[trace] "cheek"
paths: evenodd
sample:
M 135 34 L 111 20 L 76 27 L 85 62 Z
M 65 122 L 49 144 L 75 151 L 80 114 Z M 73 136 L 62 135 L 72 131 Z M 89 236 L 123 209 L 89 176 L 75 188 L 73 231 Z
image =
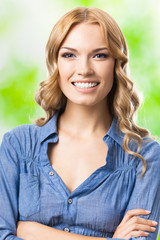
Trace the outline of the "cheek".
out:
M 65 61 L 59 61 L 57 65 L 59 72 L 60 78 L 66 79 L 70 77 L 71 74 L 72 76 L 73 70 L 73 64 L 69 63 Z
M 102 72 L 100 73 L 103 75 L 101 75 L 104 80 L 104 91 L 108 92 L 109 91 L 111 90 L 113 85 L 114 79 L 114 64 L 107 64 L 109 65 L 104 67 Z
M 107 79 L 108 77 L 108 80 L 113 81 L 114 77 L 114 65 L 115 64 L 111 63 L 107 66 L 109 67 L 106 67 L 104 71 L 104 75 L 105 75 Z
M 62 76 L 65 75 L 65 67 L 63 67 L 63 65 L 60 61 L 60 64 L 58 61 L 58 65 L 57 65 L 59 73 L 60 78 L 64 77 Z
M 115 64 L 113 59 L 109 59 L 108 62 L 100 62 L 100 64 L 96 65 L 95 68 L 97 73 L 104 79 L 106 79 L 106 81 L 111 79 L 114 77 L 114 68 Z
M 105 82 L 112 83 L 114 78 L 114 68 L 113 70 L 112 65 L 110 68 L 106 68 L 101 71 L 101 75 Z
M 62 62 L 64 63 L 60 63 L 56 66 L 58 66 L 59 76 L 58 80 L 60 88 L 62 90 L 63 94 L 67 88 L 71 78 L 72 74 L 71 70 L 73 70 L 69 65 L 69 64 Z

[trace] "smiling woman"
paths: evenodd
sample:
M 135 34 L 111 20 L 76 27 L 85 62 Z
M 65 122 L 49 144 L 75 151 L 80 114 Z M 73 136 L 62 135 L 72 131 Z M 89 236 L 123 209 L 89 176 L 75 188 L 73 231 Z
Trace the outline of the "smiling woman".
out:
M 113 57 L 109 53 L 104 36 L 98 24 L 91 24 L 83 23 L 75 26 L 71 29 L 69 35 L 67 36 L 59 50 L 58 58 L 59 80 L 59 84 L 61 89 L 63 93 L 67 98 L 67 103 L 72 102 L 79 104 L 88 106 L 99 105 L 103 105 L 107 110 L 107 96 L 111 89 L 113 84 L 114 74 L 114 68 L 115 62 Z
M 0 217 L 0 239 L 11 239 L 66 240 L 139 239 L 156 240 L 160 211 L 160 177 L 159 173 L 160 161 L 160 145 L 150 137 L 148 130 L 138 127 L 134 121 L 134 116 L 140 104 L 138 96 L 135 91 L 133 82 L 129 79 L 127 71 L 128 63 L 128 57 L 126 41 L 119 27 L 112 17 L 102 10 L 95 8 L 78 7 L 72 10 L 60 19 L 54 27 L 49 38 L 46 49 L 48 78 L 41 83 L 36 95 L 36 102 L 46 111 L 46 118 L 40 118 L 36 120 L 36 124 L 20 126 L 5 134 L 0 150 L 0 204 L 1 208 Z

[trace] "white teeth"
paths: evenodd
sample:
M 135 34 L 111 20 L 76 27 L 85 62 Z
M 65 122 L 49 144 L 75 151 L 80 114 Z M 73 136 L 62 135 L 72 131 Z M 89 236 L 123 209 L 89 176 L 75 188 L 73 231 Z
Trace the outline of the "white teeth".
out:
M 87 83 L 81 82 L 75 82 L 73 83 L 76 87 L 83 88 L 90 88 L 94 87 L 98 85 L 98 82 L 93 83 L 92 81 L 92 83 L 90 82 L 91 83 L 85 82 Z

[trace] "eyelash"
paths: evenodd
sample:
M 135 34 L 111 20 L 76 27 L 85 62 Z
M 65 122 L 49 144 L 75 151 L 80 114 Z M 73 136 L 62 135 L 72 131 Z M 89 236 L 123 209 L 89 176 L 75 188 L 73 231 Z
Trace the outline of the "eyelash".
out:
M 64 53 L 62 56 L 62 57 L 67 58 L 73 58 L 75 55 L 71 53 Z M 108 58 L 109 56 L 109 54 L 99 53 L 100 54 L 96 54 L 94 57 L 98 58 L 95 56 L 103 56 L 101 57 L 97 57 L 100 58 Z
M 72 58 L 73 56 L 75 56 L 74 54 L 71 53 L 65 53 L 61 56 L 65 58 Z M 67 56 L 70 55 L 70 57 Z M 71 56 L 72 56 L 72 57 Z
M 100 53 L 95 55 L 96 56 L 100 55 L 99 56 L 104 56 L 102 58 L 106 58 L 110 56 L 108 54 Z M 100 58 L 102 57 L 98 57 Z

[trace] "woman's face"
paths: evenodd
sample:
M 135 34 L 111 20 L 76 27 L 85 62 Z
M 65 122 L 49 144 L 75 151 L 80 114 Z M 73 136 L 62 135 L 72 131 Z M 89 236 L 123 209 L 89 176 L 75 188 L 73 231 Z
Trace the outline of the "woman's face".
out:
M 114 67 L 115 61 L 110 55 L 102 32 L 98 24 L 92 24 L 82 23 L 73 27 L 70 31 L 59 50 L 58 57 L 59 80 L 59 84 L 62 91 L 67 98 L 67 101 L 78 104 L 82 105 L 91 106 L 95 105 L 99 103 L 104 103 L 106 107 L 106 100 L 107 96 L 111 89 L 113 84 L 114 74 Z

